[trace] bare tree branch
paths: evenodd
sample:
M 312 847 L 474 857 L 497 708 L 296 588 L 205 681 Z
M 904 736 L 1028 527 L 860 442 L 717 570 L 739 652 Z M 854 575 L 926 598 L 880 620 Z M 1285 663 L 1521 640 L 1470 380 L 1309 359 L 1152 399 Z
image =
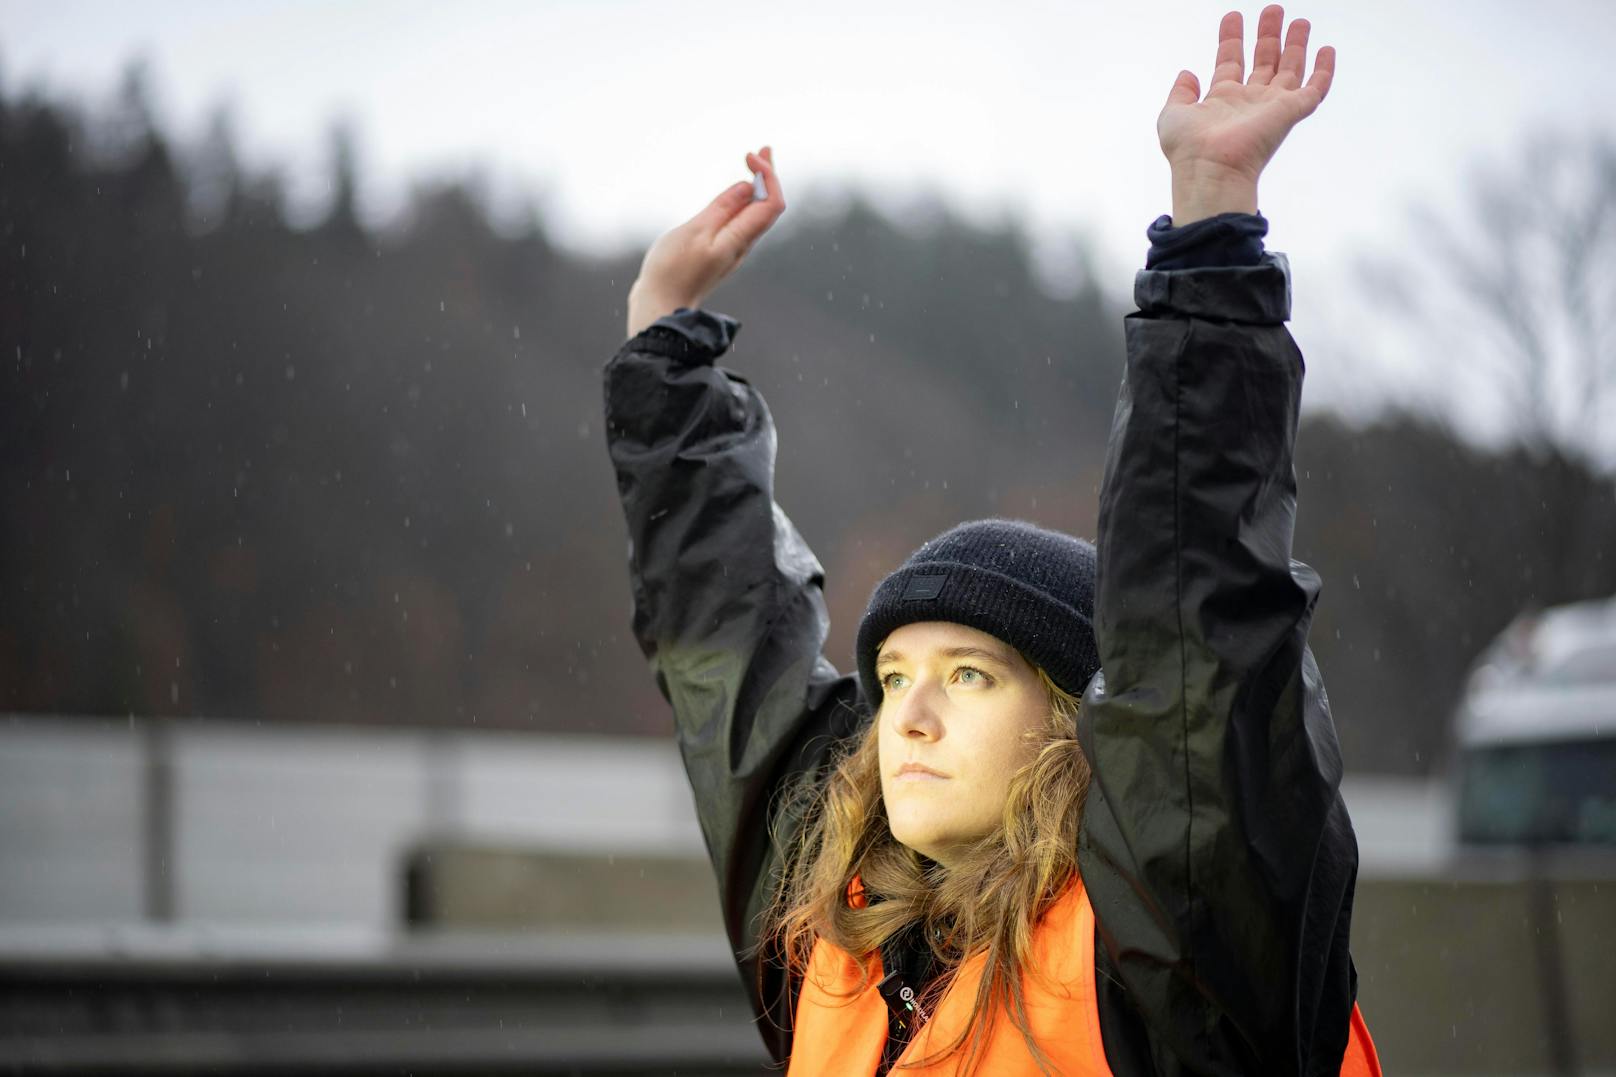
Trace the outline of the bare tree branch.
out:
M 1417 208 L 1411 216 L 1422 237 L 1423 256 L 1416 262 L 1380 267 L 1363 276 L 1380 280 L 1374 295 L 1396 286 L 1402 302 L 1383 304 L 1437 336 L 1445 353 L 1465 363 L 1465 371 L 1484 378 L 1505 403 L 1516 439 L 1535 452 L 1566 452 L 1608 468 L 1616 461 L 1604 439 L 1616 366 L 1616 143 L 1605 135 L 1575 136 L 1547 131 L 1527 138 L 1514 160 L 1475 170 L 1469 203 L 1453 213 Z

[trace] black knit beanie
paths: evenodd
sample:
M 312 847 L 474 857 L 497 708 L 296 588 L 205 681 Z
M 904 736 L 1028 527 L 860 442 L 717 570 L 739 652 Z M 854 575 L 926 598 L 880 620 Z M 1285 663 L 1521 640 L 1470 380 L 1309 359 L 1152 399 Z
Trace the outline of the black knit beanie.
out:
M 872 711 L 880 705 L 881 691 L 875 672 L 878 647 L 895 628 L 924 620 L 953 622 L 983 631 L 1014 647 L 1063 689 L 1079 697 L 1100 665 L 1092 622 L 1096 564 L 1095 548 L 1087 541 L 1015 520 L 991 519 L 960 524 L 925 543 L 875 589 L 857 632 L 856 658 L 863 691 Z

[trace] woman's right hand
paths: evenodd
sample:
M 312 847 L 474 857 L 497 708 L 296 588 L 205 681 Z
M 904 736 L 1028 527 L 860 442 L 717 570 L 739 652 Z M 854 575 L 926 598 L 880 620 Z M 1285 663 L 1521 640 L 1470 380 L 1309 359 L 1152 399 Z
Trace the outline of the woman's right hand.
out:
M 712 290 L 740 264 L 753 245 L 785 210 L 783 195 L 773 165 L 771 147 L 764 146 L 759 153 L 745 155 L 749 170 L 763 175 L 767 198 L 754 201 L 752 181 L 741 181 L 724 190 L 696 216 L 659 237 L 649 249 L 629 294 L 627 328 L 630 338 L 678 307 L 698 307 Z

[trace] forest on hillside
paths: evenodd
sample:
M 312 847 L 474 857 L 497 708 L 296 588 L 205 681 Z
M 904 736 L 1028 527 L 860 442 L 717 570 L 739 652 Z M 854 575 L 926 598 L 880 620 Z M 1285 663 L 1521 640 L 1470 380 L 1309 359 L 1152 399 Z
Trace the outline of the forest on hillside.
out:
M 168 137 L 135 92 L 103 115 L 28 94 L 0 101 L 0 712 L 171 715 L 280 721 L 479 725 L 530 730 L 661 735 L 671 726 L 630 634 L 623 529 L 601 428 L 600 367 L 621 344 L 625 297 L 639 258 L 595 259 L 558 249 L 537 213 L 519 227 L 496 226 L 473 186 L 421 185 L 399 219 L 372 229 L 357 214 L 353 155 L 337 144 L 330 206 L 314 226 L 293 226 L 280 179 L 242 166 L 227 124 L 190 146 Z M 960 519 L 1001 514 L 1092 535 L 1104 448 L 1122 365 L 1121 309 L 1091 285 L 1058 297 L 1042 288 L 1021 226 L 983 228 L 945 211 L 923 224 L 894 222 L 855 195 L 835 214 L 793 213 L 710 303 L 744 323 L 727 363 L 767 396 L 780 431 L 778 496 L 826 566 L 833 662 L 849 667 L 853 628 L 874 583 L 922 540 Z M 1522 610 L 1616 592 L 1616 490 L 1610 477 L 1555 449 L 1478 450 L 1420 415 L 1387 414 L 1367 427 L 1311 412 L 1300 437 L 1298 557 L 1317 568 L 1326 584 L 1311 633 L 1350 768 L 1415 773 L 1439 766 L 1467 667 L 1490 638 Z

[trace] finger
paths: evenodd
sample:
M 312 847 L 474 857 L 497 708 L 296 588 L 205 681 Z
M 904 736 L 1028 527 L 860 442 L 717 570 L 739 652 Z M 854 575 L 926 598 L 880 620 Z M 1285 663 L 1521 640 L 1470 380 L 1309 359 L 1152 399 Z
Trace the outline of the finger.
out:
M 747 154 L 748 169 L 763 174 L 768 203 L 778 202 L 782 210 L 784 206 L 783 192 L 773 163 L 771 147 L 766 146 L 757 154 Z
M 1302 84 L 1306 61 L 1306 56 L 1310 25 L 1306 19 L 1298 18 L 1292 22 L 1286 37 L 1284 49 L 1280 59 L 1275 79 L 1277 83 L 1288 88 L 1296 88 Z
M 1226 82 L 1241 83 L 1244 75 L 1243 38 L 1243 19 L 1239 11 L 1231 11 L 1224 16 L 1219 26 L 1219 41 L 1211 84 L 1212 90 Z
M 700 230 L 707 233 L 716 233 L 752 200 L 752 183 L 743 181 L 731 185 L 714 198 L 691 222 Z
M 760 202 L 747 197 L 744 205 L 719 231 L 714 240 L 718 244 L 731 247 L 738 256 L 744 254 L 784 211 L 785 205 L 782 189 L 770 159 L 759 154 L 747 154 L 748 167 L 763 174 L 768 197 Z
M 760 151 L 760 155 L 766 159 L 772 170 L 774 164 L 771 147 L 765 145 Z M 762 173 L 756 173 L 754 179 L 762 181 L 763 197 L 765 198 L 769 197 L 767 186 L 766 179 Z M 754 200 L 758 199 L 757 191 L 758 184 L 754 183 Z
M 1333 80 L 1336 58 L 1334 46 L 1325 46 L 1320 48 L 1316 56 L 1314 71 L 1307 83 L 1307 88 L 1316 92 L 1318 101 L 1322 102 L 1328 91 Z
M 1167 102 L 1167 106 L 1195 104 L 1200 98 L 1200 87 L 1198 79 L 1194 73 L 1188 70 L 1183 70 L 1179 74 L 1170 92 Z
M 761 201 L 753 201 L 731 219 L 715 237 L 715 245 L 728 248 L 738 257 L 744 255 L 769 228 L 785 209 L 783 203 L 777 203 L 772 199 Z
M 1265 86 L 1272 80 L 1276 72 L 1281 54 L 1280 30 L 1283 24 L 1283 8 L 1279 5 L 1268 5 L 1260 15 L 1254 52 L 1252 71 L 1248 83 Z
M 735 216 L 754 202 L 754 183 L 741 181 L 722 191 L 693 221 L 705 233 L 716 234 L 733 220 Z M 778 202 L 783 210 L 783 198 L 780 194 L 778 179 L 774 175 L 771 157 L 765 158 L 749 153 L 746 157 L 748 168 L 764 174 L 769 203 Z M 769 152 L 769 148 L 764 146 L 764 152 Z

